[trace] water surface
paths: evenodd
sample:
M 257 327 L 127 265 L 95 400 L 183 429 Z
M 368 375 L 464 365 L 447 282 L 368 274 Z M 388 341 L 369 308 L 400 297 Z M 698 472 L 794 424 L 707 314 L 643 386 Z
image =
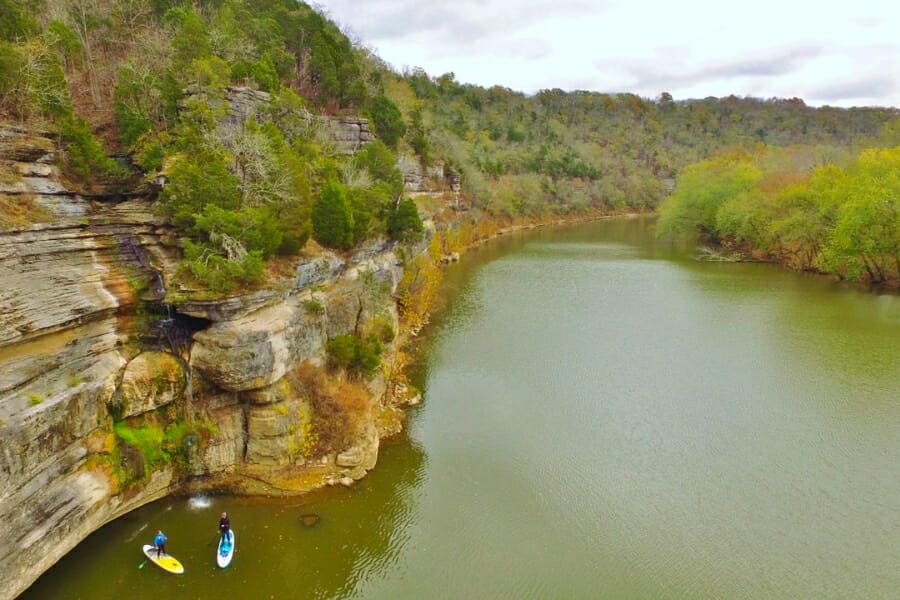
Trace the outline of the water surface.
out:
M 214 598 L 229 594 L 244 598 L 897 598 L 900 587 L 900 297 L 871 293 L 767 265 L 700 263 L 653 238 L 648 221 L 634 219 L 515 234 L 469 254 L 448 274 L 448 306 L 427 332 L 428 351 L 419 372 L 426 403 L 413 414 L 407 436 L 385 447 L 376 470 L 352 489 L 329 490 L 291 501 L 215 497 L 205 501 L 168 499 L 140 509 L 96 532 L 34 585 L 25 598 Z M 176 578 L 142 562 L 140 546 L 157 526 L 167 530 L 170 551 L 185 563 L 186 574 Z M 237 534 L 237 553 L 228 570 L 217 570 L 214 559 L 217 518 L 228 509 Z M 311 512 L 322 517 L 315 527 L 304 527 L 300 516 Z

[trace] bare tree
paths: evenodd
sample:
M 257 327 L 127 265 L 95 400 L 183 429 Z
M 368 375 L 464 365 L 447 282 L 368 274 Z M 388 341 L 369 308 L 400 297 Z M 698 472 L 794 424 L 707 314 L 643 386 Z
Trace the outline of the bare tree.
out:
M 83 49 L 88 76 L 91 98 L 95 109 L 100 103 L 100 95 L 97 83 L 96 68 L 92 48 L 91 31 L 94 26 L 98 4 L 97 0 L 70 0 L 68 13 L 70 22 L 79 38 Z

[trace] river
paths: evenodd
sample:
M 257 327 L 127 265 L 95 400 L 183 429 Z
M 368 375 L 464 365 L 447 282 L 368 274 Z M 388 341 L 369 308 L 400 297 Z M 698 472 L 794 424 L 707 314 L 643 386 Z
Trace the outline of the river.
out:
M 384 447 L 376 470 L 351 489 L 328 489 L 294 500 L 234 498 L 170 498 L 141 508 L 95 532 L 23 594 L 24 599 L 259 598 L 897 598 L 900 591 L 900 296 L 868 292 L 770 265 L 697 262 L 685 250 L 654 240 L 649 219 L 625 219 L 510 234 L 471 252 L 447 273 L 447 304 L 426 332 L 427 351 L 417 373 L 426 401 L 412 413 L 407 433 Z M 168 550 L 185 564 L 186 574 L 174 577 L 143 561 L 139 548 L 159 526 L 169 534 Z M 228 510 L 237 535 L 237 553 L 229 569 L 217 569 L 214 558 L 218 513 Z M 320 520 L 308 527 L 301 517 L 310 513 Z

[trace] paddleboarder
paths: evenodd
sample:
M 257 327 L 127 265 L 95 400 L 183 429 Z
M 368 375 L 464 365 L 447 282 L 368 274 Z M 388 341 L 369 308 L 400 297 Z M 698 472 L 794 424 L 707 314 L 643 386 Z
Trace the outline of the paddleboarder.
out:
M 154 544 L 156 548 L 157 556 L 157 560 L 162 555 L 166 554 L 165 545 L 167 539 L 165 535 L 162 530 L 158 530 L 157 534 L 155 536 L 154 540 Z
M 223 542 L 227 540 L 230 529 L 230 520 L 226 512 L 222 512 L 219 523 L 219 527 L 221 535 L 221 539 Z

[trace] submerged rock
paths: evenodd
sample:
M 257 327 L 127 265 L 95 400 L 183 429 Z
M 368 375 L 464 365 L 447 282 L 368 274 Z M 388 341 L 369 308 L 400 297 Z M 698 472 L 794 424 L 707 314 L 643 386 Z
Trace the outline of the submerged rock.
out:
M 300 516 L 300 520 L 302 525 L 307 528 L 312 527 L 316 525 L 320 522 L 320 516 L 316 514 L 309 513 Z

